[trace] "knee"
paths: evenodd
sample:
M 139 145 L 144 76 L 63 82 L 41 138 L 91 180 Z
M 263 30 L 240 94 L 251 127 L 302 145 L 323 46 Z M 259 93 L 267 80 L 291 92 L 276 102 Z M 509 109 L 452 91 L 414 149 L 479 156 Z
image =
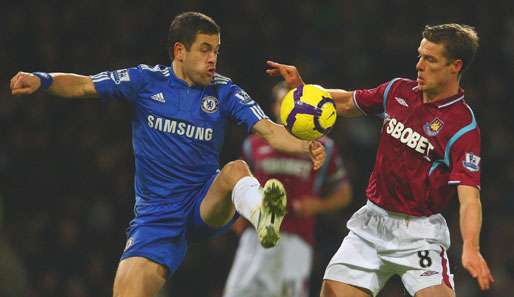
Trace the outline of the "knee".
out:
M 221 174 L 225 177 L 226 177 L 232 187 L 240 179 L 246 176 L 250 176 L 251 174 L 248 164 L 245 161 L 241 160 L 237 160 L 227 163 L 223 168 Z
M 243 173 L 249 173 L 249 167 L 247 163 L 243 160 L 235 160 L 228 163 L 224 166 L 223 170 L 227 170 L 232 172 L 233 173 L 238 173 L 236 172 Z

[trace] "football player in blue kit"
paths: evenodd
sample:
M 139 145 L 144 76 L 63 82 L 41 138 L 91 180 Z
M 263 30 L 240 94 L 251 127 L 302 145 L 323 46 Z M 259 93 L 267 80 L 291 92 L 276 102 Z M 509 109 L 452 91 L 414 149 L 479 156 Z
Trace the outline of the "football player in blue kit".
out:
M 270 180 L 262 187 L 252 175 L 246 163 L 240 160 L 230 162 L 219 171 L 219 153 L 223 142 L 225 127 L 233 120 L 262 136 L 276 149 L 285 152 L 309 155 L 316 169 L 324 162 L 325 152 L 321 143 L 302 141 L 294 138 L 282 126 L 271 122 L 258 105 L 247 93 L 228 78 L 215 73 L 220 41 L 220 28 L 209 16 L 195 12 L 186 12 L 175 17 L 170 26 L 169 39 L 171 66 L 149 66 L 145 65 L 87 76 L 67 73 L 19 72 L 10 81 L 12 95 L 27 95 L 42 89 L 58 97 L 81 98 L 123 99 L 130 102 L 135 111 L 132 123 L 132 137 L 135 160 L 135 217 L 130 223 L 127 242 L 115 277 L 113 296 L 155 296 L 184 259 L 189 238 L 197 236 L 209 237 L 227 229 L 239 214 L 249 220 L 257 230 L 261 244 L 265 247 L 274 247 L 279 239 L 280 225 L 286 210 L 286 193 L 278 180 Z

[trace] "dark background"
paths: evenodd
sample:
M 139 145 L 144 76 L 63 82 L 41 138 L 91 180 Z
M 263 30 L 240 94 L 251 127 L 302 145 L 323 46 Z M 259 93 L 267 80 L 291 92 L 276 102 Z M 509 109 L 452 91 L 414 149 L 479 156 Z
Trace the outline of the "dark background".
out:
M 482 195 L 484 218 L 481 246 L 497 281 L 490 293 L 481 293 L 460 264 L 461 241 L 458 227 L 457 200 L 445 214 L 451 229 L 453 242 L 449 254 L 459 296 L 511 296 L 514 288 L 513 217 L 514 142 L 513 95 L 509 88 L 514 82 L 514 5 L 512 1 L 360 1 L 354 0 L 334 1 L 150 1 L 146 3 L 121 1 L 20 1 L 3 3 L 0 12 L 0 249 L 0 296 L 54 297 L 110 296 L 115 269 L 125 241 L 124 231 L 132 216 L 133 196 L 133 164 L 130 135 L 130 108 L 124 103 L 101 104 L 93 100 L 69 100 L 51 97 L 42 92 L 30 97 L 11 97 L 8 80 L 18 71 L 70 72 L 88 74 L 141 64 L 169 64 L 166 40 L 168 26 L 174 15 L 187 10 L 197 10 L 212 16 L 222 28 L 222 47 L 217 71 L 230 77 L 250 94 L 269 112 L 270 89 L 276 80 L 265 76 L 265 60 L 270 59 L 297 65 L 306 81 L 344 89 L 369 88 L 398 76 L 414 78 L 420 34 L 424 25 L 446 22 L 460 22 L 475 26 L 481 38 L 481 47 L 476 62 L 462 78 L 467 100 L 474 110 L 482 130 Z M 324 268 L 346 233 L 344 225 L 351 213 L 366 202 L 363 193 L 374 161 L 379 123 L 372 119 L 340 120 L 331 135 L 341 147 L 355 190 L 354 204 L 348 210 L 320 219 L 311 296 L 317 296 Z M 186 260 L 161 296 L 220 296 L 237 242 L 235 235 L 229 234 L 205 244 L 192 246 Z M 237 158 L 244 131 L 232 127 L 224 147 L 221 163 Z M 407 296 L 397 280 L 392 280 L 380 296 Z

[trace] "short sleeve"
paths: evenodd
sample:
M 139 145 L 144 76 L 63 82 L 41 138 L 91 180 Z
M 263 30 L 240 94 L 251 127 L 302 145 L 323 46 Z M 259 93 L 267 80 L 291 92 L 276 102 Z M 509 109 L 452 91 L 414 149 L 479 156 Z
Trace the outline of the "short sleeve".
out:
M 134 102 L 138 96 L 139 91 L 143 88 L 145 82 L 143 73 L 141 67 L 138 66 L 126 69 L 120 69 L 112 71 L 106 71 L 90 76 L 94 84 L 99 97 L 103 99 L 123 99 Z
M 376 87 L 377 88 L 355 90 L 352 95 L 354 104 L 363 114 L 368 115 L 372 115 L 379 116 L 384 113 L 384 106 L 389 92 L 392 86 L 397 79 L 395 79 L 388 82 L 382 84 Z
M 480 152 L 480 130 L 477 128 L 465 134 L 457 140 L 451 149 L 451 169 L 448 184 L 456 184 L 474 186 L 480 189 L 480 165 L 481 161 Z
M 230 117 L 236 120 L 239 125 L 244 124 L 248 131 L 250 131 L 254 125 L 254 124 L 263 119 L 267 119 L 268 117 L 263 111 L 259 105 L 242 89 L 234 84 L 230 86 L 227 99 L 225 102 L 224 110 L 229 113 Z

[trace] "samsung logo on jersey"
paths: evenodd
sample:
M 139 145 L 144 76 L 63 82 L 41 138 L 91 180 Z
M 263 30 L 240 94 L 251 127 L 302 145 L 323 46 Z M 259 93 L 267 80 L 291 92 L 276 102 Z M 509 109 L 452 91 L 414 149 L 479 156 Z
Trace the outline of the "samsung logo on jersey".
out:
M 427 138 L 423 136 L 409 127 L 406 127 L 403 123 L 398 121 L 394 118 L 390 118 L 387 124 L 386 133 L 417 152 L 423 154 L 427 159 L 430 153 L 434 148 Z
M 156 117 L 152 115 L 148 115 L 147 119 L 147 123 L 149 127 L 162 132 L 174 134 L 187 137 L 192 139 L 204 141 L 211 141 L 213 137 L 213 128 L 208 128 L 198 127 L 184 122 Z

